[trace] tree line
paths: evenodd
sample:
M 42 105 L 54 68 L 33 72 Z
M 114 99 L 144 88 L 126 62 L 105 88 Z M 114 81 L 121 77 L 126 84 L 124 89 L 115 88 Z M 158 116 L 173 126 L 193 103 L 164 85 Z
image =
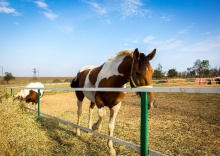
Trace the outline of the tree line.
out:
M 178 72 L 175 68 L 169 69 L 167 72 L 163 71 L 162 66 L 161 64 L 158 64 L 156 68 L 154 70 L 153 78 L 158 79 L 165 77 L 172 78 L 178 77 L 181 78 L 193 78 L 210 77 L 216 77 L 220 76 L 220 68 L 214 67 L 216 68 L 211 68 L 210 63 L 209 65 L 209 60 L 203 60 L 197 59 L 192 67 L 187 68 L 186 70 L 182 72 Z
M 190 67 L 186 69 L 186 70 L 182 72 L 178 72 L 175 68 L 169 69 L 167 72 L 163 71 L 162 66 L 161 64 L 158 64 L 156 68 L 154 70 L 153 78 L 158 79 L 165 77 L 172 78 L 178 77 L 179 78 L 194 78 L 199 77 L 197 78 L 206 77 L 216 77 L 220 76 L 220 68 L 214 67 L 216 68 L 211 68 L 210 63 L 209 65 L 209 60 L 203 60 L 197 59 L 194 63 L 193 67 Z M 15 79 L 15 77 L 9 72 L 5 72 L 5 76 L 3 78 L 4 82 L 5 80 L 7 83 L 11 80 Z M 3 85 L 3 80 L 2 82 Z

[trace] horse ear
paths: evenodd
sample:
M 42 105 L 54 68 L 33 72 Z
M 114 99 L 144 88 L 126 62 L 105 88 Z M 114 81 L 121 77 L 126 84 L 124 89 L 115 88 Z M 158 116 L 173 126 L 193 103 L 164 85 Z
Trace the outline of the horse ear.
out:
M 156 53 L 156 49 L 154 49 L 151 53 L 147 55 L 147 58 L 150 60 L 152 60 L 154 57 Z
M 133 58 L 135 59 L 139 59 L 140 58 L 140 54 L 138 50 L 138 48 L 136 48 L 133 54 Z

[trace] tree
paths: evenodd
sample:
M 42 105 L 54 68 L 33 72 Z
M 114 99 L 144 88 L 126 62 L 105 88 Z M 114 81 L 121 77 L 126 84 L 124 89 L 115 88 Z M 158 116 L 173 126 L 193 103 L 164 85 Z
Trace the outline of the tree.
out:
M 220 75 L 220 68 L 219 66 L 218 75 L 219 77 Z
M 183 78 L 187 77 L 187 72 L 185 71 L 181 72 L 179 72 L 178 75 L 178 77 L 182 77 Z
M 162 67 L 159 63 L 154 71 L 153 77 L 157 79 L 162 78 L 164 76 L 164 72 L 162 71 Z
M 204 60 L 202 61 L 198 59 L 195 61 L 193 68 L 192 66 L 193 70 L 195 70 L 197 76 L 202 77 L 208 77 L 209 75 L 209 67 L 210 69 L 209 61 L 208 60 Z
M 187 68 L 187 76 L 190 77 L 195 77 L 196 73 L 196 71 L 192 68 Z
M 11 74 L 13 73 L 5 72 L 4 81 L 8 81 L 6 82 L 9 83 L 9 81 L 15 79 L 15 77 Z
M 178 73 L 176 70 L 177 69 L 171 69 L 169 70 L 168 71 L 167 76 L 171 78 L 176 77 L 177 77 Z

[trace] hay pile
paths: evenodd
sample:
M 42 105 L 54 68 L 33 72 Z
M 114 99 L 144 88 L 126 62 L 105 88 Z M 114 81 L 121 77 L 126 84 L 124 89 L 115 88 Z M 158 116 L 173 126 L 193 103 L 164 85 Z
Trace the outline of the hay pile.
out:
M 72 156 L 79 155 L 90 155 L 92 156 L 107 155 L 106 139 L 84 133 L 80 137 L 76 137 L 73 128 L 69 126 L 60 123 L 54 120 L 41 116 L 41 122 L 36 121 L 37 117 L 36 114 L 31 111 L 23 110 L 25 103 L 15 102 L 14 103 L 11 97 L 9 100 L 5 99 L 2 99 L 2 103 L 0 106 L 0 123 L 0 155 L 25 155 L 29 156 L 50 155 L 62 156 L 65 155 Z
M 63 82 L 72 82 L 73 79 L 67 79 Z
M 56 79 L 52 82 L 55 83 L 61 83 L 62 81 L 58 79 Z
M 36 117 L 32 115 L 32 117 L 29 113 L 22 111 L 21 107 L 24 103 L 17 102 L 13 102 L 12 98 L 8 98 L 10 99 L 2 99 L 2 103 L 0 106 L 0 122 L 1 120 L 0 129 L 0 148 L 1 154 L 6 155 L 50 155 L 50 144 L 51 142 L 49 138 L 45 136 L 45 132 L 41 129 L 40 125 L 36 122 Z

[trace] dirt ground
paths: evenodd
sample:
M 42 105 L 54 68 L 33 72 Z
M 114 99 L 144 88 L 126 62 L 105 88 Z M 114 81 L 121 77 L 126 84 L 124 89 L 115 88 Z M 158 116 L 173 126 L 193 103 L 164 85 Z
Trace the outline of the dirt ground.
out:
M 157 108 L 151 109 L 149 112 L 149 149 L 157 151 L 169 155 L 220 155 L 220 94 L 206 94 L 184 93 L 155 93 L 157 101 Z M 134 93 L 128 93 L 124 100 L 116 120 L 116 124 L 114 134 L 115 137 L 139 145 L 140 143 L 140 98 Z M 58 92 L 55 94 L 43 96 L 41 100 L 41 111 L 50 115 L 58 117 L 71 122 L 76 123 L 77 119 L 77 109 L 75 93 L 73 92 L 64 92 L 60 93 Z M 88 123 L 89 102 L 86 98 L 83 105 L 83 113 L 81 125 L 87 127 Z M 107 108 L 107 116 L 104 121 L 101 133 L 108 134 L 108 128 L 109 112 Z M 98 119 L 97 112 L 94 115 L 94 122 Z M 120 146 L 115 143 L 116 148 Z

